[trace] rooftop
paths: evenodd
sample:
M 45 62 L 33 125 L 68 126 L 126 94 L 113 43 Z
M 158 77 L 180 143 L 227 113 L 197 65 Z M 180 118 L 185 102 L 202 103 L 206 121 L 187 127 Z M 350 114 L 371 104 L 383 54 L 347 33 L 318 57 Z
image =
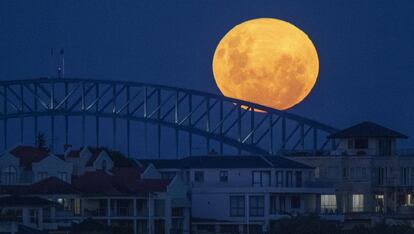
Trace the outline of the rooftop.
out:
M 12 196 L 0 197 L 0 207 L 38 207 L 53 206 L 57 203 L 55 203 L 46 199 L 41 198 L 37 197 L 23 197 L 15 195 Z
M 363 122 L 359 124 L 358 124 L 329 135 L 328 138 L 344 138 L 367 137 L 377 137 L 382 138 L 380 137 L 389 138 L 408 138 L 407 136 L 394 130 L 385 127 L 372 122 Z
M 213 156 L 193 156 L 187 157 L 180 159 L 138 159 L 139 163 L 146 167 L 150 164 L 153 164 L 156 168 L 160 169 L 164 169 L 168 168 L 173 169 L 183 169 L 196 168 L 200 169 L 225 168 L 227 169 L 232 168 L 311 168 L 311 167 L 295 161 L 278 156 L 265 156 L 265 157 L 254 155 L 256 156 L 219 156 L 215 155 Z

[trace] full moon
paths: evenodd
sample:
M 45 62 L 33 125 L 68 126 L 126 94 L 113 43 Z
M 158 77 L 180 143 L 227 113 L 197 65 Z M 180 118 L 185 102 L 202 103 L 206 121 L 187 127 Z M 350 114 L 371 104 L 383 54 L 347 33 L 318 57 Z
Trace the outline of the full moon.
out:
M 214 77 L 218 87 L 224 96 L 251 102 L 280 110 L 285 110 L 299 103 L 309 94 L 317 79 L 319 68 L 319 62 L 317 52 L 312 42 L 306 34 L 294 25 L 281 20 L 269 18 L 260 18 L 244 22 L 231 29 L 220 41 L 215 51 L 212 64 Z

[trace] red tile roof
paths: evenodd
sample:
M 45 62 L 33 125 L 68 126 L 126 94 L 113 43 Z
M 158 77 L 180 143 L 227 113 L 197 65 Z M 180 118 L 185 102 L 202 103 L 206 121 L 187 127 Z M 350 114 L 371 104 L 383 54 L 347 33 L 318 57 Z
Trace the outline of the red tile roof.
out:
M 33 184 L 29 186 L 30 195 L 31 194 L 79 194 L 80 192 L 74 186 L 55 177 L 50 177 L 43 180 Z
M 73 178 L 72 182 L 74 186 L 84 194 L 89 195 L 123 195 L 128 193 L 128 189 L 123 186 L 120 186 L 114 182 L 113 176 L 110 175 L 103 171 L 95 171 L 91 172 L 87 172 L 82 175 L 78 177 Z
M 165 192 L 170 181 L 171 180 L 157 179 L 140 179 L 132 174 L 128 177 L 125 176 L 128 170 L 123 170 L 121 169 L 111 175 L 103 171 L 99 171 L 87 172 L 81 176 L 73 179 L 73 185 L 84 194 L 91 195 L 102 195 L 106 196 L 111 195 L 134 195 L 142 193 L 151 192 Z
M 19 145 L 10 151 L 10 153 L 14 156 L 19 159 L 20 163 L 20 165 L 26 169 L 31 169 L 33 161 L 34 162 L 38 162 L 40 161 L 49 155 L 49 153 L 47 149 L 41 149 L 30 146 L 23 145 Z
M 70 184 L 63 181 L 55 177 L 50 177 L 41 181 L 34 183 L 30 185 L 6 185 L 0 186 L 0 194 L 17 194 L 15 195 L 31 194 L 31 195 L 35 194 L 39 195 L 40 194 L 44 195 L 48 194 L 49 195 L 54 194 L 58 195 L 69 194 L 78 194 L 81 192 Z
M 143 171 L 143 169 L 139 167 L 114 167 L 112 171 L 113 174 L 121 179 L 125 180 L 136 179 L 140 179 L 141 175 L 141 174 Z

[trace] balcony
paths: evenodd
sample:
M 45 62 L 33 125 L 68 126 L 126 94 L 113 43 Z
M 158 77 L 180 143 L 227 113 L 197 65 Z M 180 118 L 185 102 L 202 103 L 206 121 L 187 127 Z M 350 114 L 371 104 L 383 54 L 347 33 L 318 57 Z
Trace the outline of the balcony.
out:
M 413 215 L 414 213 L 414 206 L 404 205 L 405 206 L 401 206 L 397 208 L 397 214 L 406 215 Z
M 115 209 L 116 208 L 111 209 L 111 216 L 132 216 L 134 215 L 133 208 L 131 207 L 118 207 Z
M 102 217 L 108 216 L 107 215 L 107 209 L 105 208 L 98 208 L 100 209 L 91 210 L 85 209 L 85 216 Z

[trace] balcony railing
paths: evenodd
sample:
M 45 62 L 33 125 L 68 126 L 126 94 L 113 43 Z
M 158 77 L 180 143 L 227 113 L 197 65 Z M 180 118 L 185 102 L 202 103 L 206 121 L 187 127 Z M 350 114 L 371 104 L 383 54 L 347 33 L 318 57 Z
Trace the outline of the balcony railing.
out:
M 133 208 L 131 207 L 119 207 L 115 209 L 113 209 L 115 208 L 111 209 L 111 216 L 132 216 L 134 215 L 133 210 Z
M 316 181 L 305 181 L 303 185 L 303 187 L 318 188 L 330 188 L 334 186 L 335 185 L 331 182 L 325 181 L 314 180 Z
M 85 209 L 85 215 L 88 216 L 103 217 L 107 216 L 107 209 L 101 208 L 102 209 L 89 210 Z

